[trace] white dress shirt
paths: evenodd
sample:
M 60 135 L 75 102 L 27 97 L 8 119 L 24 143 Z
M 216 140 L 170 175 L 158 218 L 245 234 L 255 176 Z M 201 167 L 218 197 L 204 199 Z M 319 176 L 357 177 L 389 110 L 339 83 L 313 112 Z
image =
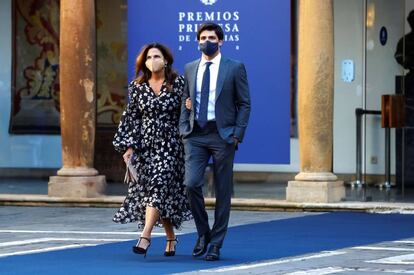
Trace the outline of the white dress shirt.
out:
M 219 67 L 221 59 L 221 52 L 216 57 L 211 60 L 206 60 L 203 56 L 200 62 L 197 73 L 196 88 L 196 117 L 198 120 L 198 116 L 200 107 L 201 93 L 201 89 L 203 77 L 204 72 L 206 68 L 206 62 L 212 62 L 209 68 L 210 70 L 210 87 L 207 118 L 209 122 L 210 121 L 215 120 L 215 110 L 216 90 L 217 82 Z

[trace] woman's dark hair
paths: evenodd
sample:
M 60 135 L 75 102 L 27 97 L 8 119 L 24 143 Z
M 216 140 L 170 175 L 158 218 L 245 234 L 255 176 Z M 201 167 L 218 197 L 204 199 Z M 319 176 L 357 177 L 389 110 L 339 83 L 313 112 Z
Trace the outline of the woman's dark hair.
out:
M 197 40 L 200 40 L 200 35 L 203 31 L 207 30 L 210 31 L 214 31 L 217 36 L 219 40 L 223 40 L 224 36 L 224 34 L 223 30 L 218 24 L 211 22 L 206 22 L 201 25 L 197 32 Z
M 174 60 L 171 51 L 165 46 L 159 43 L 152 43 L 150 44 L 144 45 L 137 57 L 135 67 L 135 80 L 140 84 L 148 81 L 151 77 L 151 72 L 145 65 L 147 57 L 148 51 L 153 48 L 159 49 L 167 63 L 165 69 L 165 79 L 168 87 L 170 90 L 178 74 L 173 70 L 172 65 Z

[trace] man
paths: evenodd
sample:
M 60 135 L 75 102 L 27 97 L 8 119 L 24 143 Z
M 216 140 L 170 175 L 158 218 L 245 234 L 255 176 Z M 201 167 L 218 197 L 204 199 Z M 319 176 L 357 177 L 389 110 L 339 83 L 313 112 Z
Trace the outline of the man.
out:
M 219 25 L 212 23 L 206 23 L 201 25 L 197 33 L 197 38 L 202 55 L 199 59 L 185 65 L 185 86 L 180 121 L 180 132 L 183 137 L 185 152 L 185 182 L 191 210 L 193 214 L 199 236 L 193 251 L 193 257 L 199 257 L 206 253 L 208 245 L 210 244 L 205 260 L 212 261 L 219 260 L 221 248 L 228 226 L 233 179 L 233 163 L 235 151 L 238 145 L 243 139 L 250 113 L 250 98 L 246 70 L 242 63 L 221 56 L 220 49 L 223 43 L 224 32 Z M 215 222 L 210 230 L 202 189 L 204 174 L 210 157 L 213 159 L 216 201 L 215 212 Z
M 405 126 L 414 127 L 414 112 L 412 111 L 414 108 L 414 10 L 411 10 L 407 18 L 407 21 L 410 27 L 411 31 L 399 39 L 394 57 L 395 57 L 396 61 L 408 71 L 403 77 L 404 84 L 405 106 Z M 401 76 L 397 76 L 396 83 L 401 83 Z M 412 147 L 412 148 L 407 151 L 413 152 L 414 148 L 410 143 L 406 145 Z M 402 93 L 402 91 L 398 91 L 396 92 Z M 397 86 L 400 86 L 402 90 L 401 84 Z
M 410 73 L 413 73 L 414 65 L 414 10 L 411 10 L 407 18 L 407 21 L 410 27 L 411 31 L 407 34 L 400 38 L 398 42 L 396 51 L 394 56 L 397 62 L 406 69 L 410 71 Z

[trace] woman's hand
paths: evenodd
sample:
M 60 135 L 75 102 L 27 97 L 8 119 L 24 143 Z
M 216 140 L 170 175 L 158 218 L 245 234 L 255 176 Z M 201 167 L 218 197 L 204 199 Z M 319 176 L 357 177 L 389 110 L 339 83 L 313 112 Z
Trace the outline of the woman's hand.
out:
M 123 159 L 126 164 L 128 164 L 129 161 L 133 153 L 133 149 L 132 148 L 128 148 L 126 152 L 123 155 Z
M 185 105 L 187 109 L 187 110 L 191 110 L 192 106 L 192 103 L 190 98 L 187 98 L 185 104 Z

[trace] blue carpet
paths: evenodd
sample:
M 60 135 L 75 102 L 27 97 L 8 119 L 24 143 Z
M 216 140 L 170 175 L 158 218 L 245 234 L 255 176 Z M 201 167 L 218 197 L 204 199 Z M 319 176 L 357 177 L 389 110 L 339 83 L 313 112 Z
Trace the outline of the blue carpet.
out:
M 222 260 L 217 262 L 207 262 L 201 259 L 194 259 L 190 256 L 196 238 L 196 234 L 189 234 L 181 235 L 177 249 L 178 253 L 175 257 L 166 258 L 162 255 L 165 244 L 165 238 L 155 238 L 146 259 L 131 252 L 131 247 L 135 242 L 125 242 L 101 245 L 97 246 L 36 254 L 0 258 L 0 274 L 150 274 L 164 274 L 197 270 L 239 264 L 248 262 L 294 256 L 326 250 L 334 250 L 354 246 L 363 245 L 414 237 L 414 215 L 356 213 L 338 212 L 265 222 L 234 227 L 229 229 L 222 252 Z M 253 245 L 249 248 L 246 244 Z

